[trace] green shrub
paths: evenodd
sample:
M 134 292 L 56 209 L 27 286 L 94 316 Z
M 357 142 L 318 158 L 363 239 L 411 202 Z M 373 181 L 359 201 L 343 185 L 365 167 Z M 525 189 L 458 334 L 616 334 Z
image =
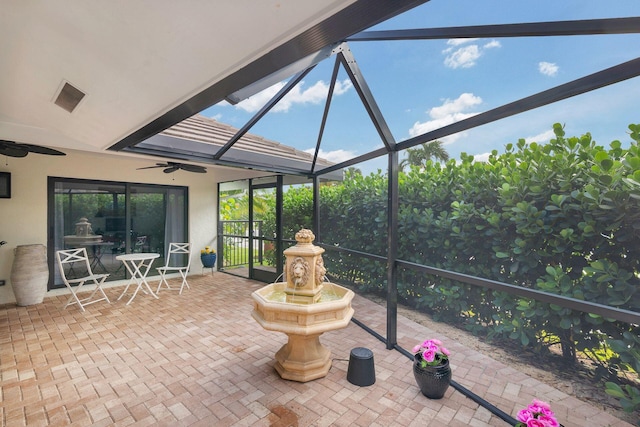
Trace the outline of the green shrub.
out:
M 507 145 L 503 155 L 494 151 L 486 162 L 475 162 L 472 156 L 462 155 L 460 161 L 451 160 L 444 164 L 432 161 L 399 174 L 398 255 L 403 260 L 638 312 L 640 303 L 640 125 L 629 125 L 631 140 L 627 148 L 615 140 L 606 148 L 597 144 L 588 133 L 580 137 L 566 137 L 562 125 L 554 124 L 555 137 L 547 144 L 527 143 L 523 140 Z M 550 345 L 559 343 L 565 360 L 574 362 L 578 354 L 584 354 L 596 364 L 598 376 L 616 381 L 626 373 L 639 373 L 637 326 L 434 276 L 401 269 L 398 283 L 399 301 L 433 314 L 436 318 L 463 323 L 468 329 L 492 338 L 507 338 L 545 353 Z M 342 183 L 322 186 L 320 190 L 320 235 L 322 243 L 383 256 L 387 249 L 387 177 L 379 171 L 367 176 L 348 174 Z M 330 276 L 366 291 L 384 293 L 386 289 L 386 263 L 356 255 L 329 251 L 324 258 Z M 310 188 L 290 189 L 285 198 L 286 234 L 294 234 L 299 227 L 311 227 L 312 192 Z M 637 389 L 608 387 L 612 394 L 626 393 L 627 408 L 637 404 Z

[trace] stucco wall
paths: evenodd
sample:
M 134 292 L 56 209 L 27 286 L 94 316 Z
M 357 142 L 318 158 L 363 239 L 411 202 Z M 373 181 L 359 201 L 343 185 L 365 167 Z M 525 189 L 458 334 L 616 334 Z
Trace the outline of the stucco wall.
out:
M 198 174 L 181 171 L 166 175 L 161 169 L 135 170 L 136 168 L 154 165 L 159 159 L 142 159 L 110 154 L 94 154 L 66 150 L 67 156 L 47 156 L 30 153 L 26 158 L 3 157 L 0 166 L 0 171 L 11 173 L 12 183 L 12 197 L 8 199 L 0 199 L 0 239 L 9 242 L 0 248 L 0 280 L 5 280 L 5 286 L 0 286 L 0 304 L 16 302 L 9 279 L 16 246 L 30 244 L 47 244 L 47 178 L 51 176 L 71 178 L 187 186 L 189 190 L 189 237 L 194 249 L 191 273 L 200 274 L 199 248 L 214 244 L 216 235 L 217 209 L 217 182 L 246 178 L 261 175 L 253 171 L 228 168 L 208 168 L 208 174 Z

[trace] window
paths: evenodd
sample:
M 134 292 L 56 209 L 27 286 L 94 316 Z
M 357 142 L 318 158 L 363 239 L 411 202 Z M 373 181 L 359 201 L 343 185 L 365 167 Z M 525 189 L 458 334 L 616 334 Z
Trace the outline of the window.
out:
M 11 173 L 7 172 L 0 172 L 0 198 L 11 198 Z
M 184 187 L 83 180 L 51 177 L 48 185 L 49 249 L 49 270 L 52 274 L 49 288 L 58 288 L 64 286 L 57 271 L 58 267 L 55 258 L 55 251 L 65 248 L 86 247 L 94 273 L 110 273 L 109 281 L 125 279 L 127 273 L 121 262 L 115 258 L 118 254 L 136 252 L 155 252 L 161 255 L 153 265 L 149 275 L 155 274 L 155 266 L 164 265 L 164 258 L 169 242 L 188 241 L 188 219 L 187 204 L 188 190 Z

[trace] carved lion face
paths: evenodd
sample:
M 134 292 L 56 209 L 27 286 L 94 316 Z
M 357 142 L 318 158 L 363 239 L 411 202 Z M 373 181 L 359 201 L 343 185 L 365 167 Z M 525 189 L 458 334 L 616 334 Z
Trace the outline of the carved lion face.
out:
M 326 269 L 324 266 L 323 258 L 320 256 L 316 259 L 315 274 L 315 280 L 316 286 L 318 286 L 322 284 L 322 283 L 325 279 Z
M 297 257 L 291 262 L 288 273 L 292 280 L 295 287 L 301 287 L 305 286 L 308 281 L 310 272 L 310 268 L 308 262 L 301 257 Z

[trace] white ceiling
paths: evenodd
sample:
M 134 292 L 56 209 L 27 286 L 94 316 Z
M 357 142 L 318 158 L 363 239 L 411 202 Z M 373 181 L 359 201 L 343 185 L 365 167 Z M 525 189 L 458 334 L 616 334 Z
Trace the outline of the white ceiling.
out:
M 351 4 L 356 0 L 217 0 L 109 0 L 67 0 L 63 2 L 45 0 L 3 1 L 0 19 L 0 139 L 57 148 L 101 152 L 200 92 Z M 65 81 L 87 94 L 72 114 L 54 104 L 54 98 Z

